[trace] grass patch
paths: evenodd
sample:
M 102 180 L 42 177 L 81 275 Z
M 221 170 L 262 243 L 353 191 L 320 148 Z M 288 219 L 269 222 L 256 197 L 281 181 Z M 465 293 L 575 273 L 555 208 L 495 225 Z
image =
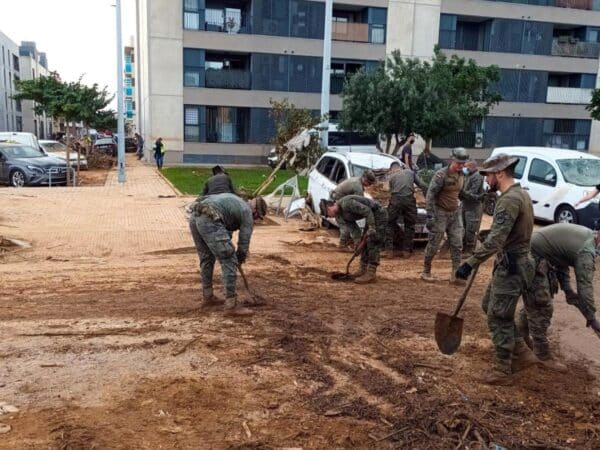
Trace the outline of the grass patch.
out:
M 213 175 L 210 168 L 190 167 L 171 167 L 162 170 L 162 174 L 181 192 L 188 195 L 198 195 L 202 190 L 208 178 Z M 266 178 L 271 172 L 271 168 L 234 168 L 227 169 L 236 190 L 242 190 L 248 193 L 252 193 Z M 265 191 L 264 194 L 270 193 L 279 185 L 295 175 L 295 172 L 290 170 L 280 170 L 276 175 L 275 179 Z M 308 178 L 305 176 L 298 176 L 299 188 L 302 195 L 307 192 Z

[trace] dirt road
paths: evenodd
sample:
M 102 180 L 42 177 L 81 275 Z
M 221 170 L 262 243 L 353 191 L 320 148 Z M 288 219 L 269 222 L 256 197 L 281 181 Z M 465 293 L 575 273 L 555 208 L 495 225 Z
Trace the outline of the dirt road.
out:
M 177 197 L 150 169 L 132 162 L 127 187 L 117 187 L 112 173 L 103 188 L 0 190 L 0 234 L 32 241 L 34 248 L 2 259 L 0 266 L 0 400 L 20 409 L 0 416 L 0 422 L 12 428 L 0 437 L 0 448 L 118 449 L 201 448 L 261 449 L 280 448 L 479 448 L 495 443 L 506 448 L 600 448 L 600 390 L 593 376 L 598 373 L 582 356 L 593 357 L 598 339 L 582 327 L 580 318 L 563 308 L 559 297 L 553 345 L 569 365 L 569 374 L 558 374 L 534 368 L 517 374 L 515 386 L 496 389 L 479 383 L 478 377 L 491 361 L 491 348 L 479 302 L 491 267 L 486 264 L 467 304 L 465 338 L 460 352 L 451 358 L 439 354 L 431 337 L 435 312 L 449 310 L 461 291 L 443 281 L 430 285 L 419 281 L 423 250 L 409 260 L 383 260 L 379 283 L 369 286 L 333 283 L 327 271 L 343 268 L 349 255 L 335 250 L 335 235 L 326 231 L 300 232 L 296 222 L 256 227 L 246 271 L 253 288 L 269 300 L 251 319 L 225 318 L 219 310 L 199 311 L 199 274 L 182 207 L 189 199 Z M 449 275 L 449 260 L 438 259 L 433 270 L 442 277 Z M 574 351 L 578 338 L 587 346 Z

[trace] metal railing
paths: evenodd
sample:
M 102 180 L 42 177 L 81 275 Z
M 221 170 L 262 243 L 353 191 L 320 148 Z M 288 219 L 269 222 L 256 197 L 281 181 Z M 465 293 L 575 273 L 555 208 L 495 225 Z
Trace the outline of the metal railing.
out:
M 475 145 L 476 137 L 476 133 L 473 131 L 459 131 L 435 140 L 433 142 L 433 147 L 447 147 L 451 148 L 458 147 L 473 148 Z
M 71 178 L 73 187 L 77 187 L 77 173 L 75 169 L 71 167 L 68 167 L 63 170 L 63 168 L 56 167 L 52 167 L 52 168 L 45 170 L 48 175 L 48 187 L 52 187 L 53 177 L 56 179 L 58 178 L 61 181 L 55 181 L 55 183 L 61 183 L 62 185 L 63 179 L 66 185 L 66 173 L 69 169 L 71 172 Z
M 243 12 L 212 9 L 205 9 L 205 19 L 204 28 L 207 31 L 222 32 L 233 34 L 242 33 L 246 34 L 251 33 L 251 16 Z
M 334 95 L 339 94 L 342 92 L 345 81 L 348 77 L 345 75 L 331 75 L 330 82 L 330 94 Z
M 554 87 L 550 86 L 547 89 L 546 103 L 573 104 L 583 104 L 588 105 L 591 101 L 593 89 L 561 87 Z
M 251 74 L 249 71 L 234 69 L 226 69 L 222 70 L 216 69 L 207 69 L 205 73 L 205 86 L 208 88 L 241 89 L 251 89 Z
M 552 41 L 551 55 L 556 56 L 581 57 L 588 58 L 598 58 L 600 55 L 600 43 L 594 42 L 585 42 L 566 38 L 557 38 Z

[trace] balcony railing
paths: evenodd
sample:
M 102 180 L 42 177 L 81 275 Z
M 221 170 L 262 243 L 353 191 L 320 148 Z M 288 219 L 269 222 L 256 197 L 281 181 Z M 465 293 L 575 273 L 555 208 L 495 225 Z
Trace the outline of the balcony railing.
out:
M 241 89 L 250 89 L 251 85 L 251 76 L 250 72 L 242 70 L 232 69 L 227 70 L 207 69 L 205 73 L 205 86 L 208 88 Z
M 339 94 L 342 92 L 345 81 L 347 79 L 347 75 L 331 75 L 330 82 L 330 94 L 335 95 Z
M 340 41 L 362 42 L 369 43 L 369 25 L 362 23 L 337 22 L 333 22 L 332 31 L 332 39 Z
M 572 104 L 583 104 L 588 105 L 591 101 L 592 93 L 592 89 L 562 87 L 548 87 L 546 102 L 549 103 Z
M 598 58 L 600 54 L 600 43 L 576 41 L 570 40 L 566 41 L 560 38 L 558 38 L 553 40 L 551 54 L 555 56 L 582 57 L 587 58 Z
M 207 31 L 222 32 L 233 34 L 240 33 L 251 34 L 251 16 L 243 12 L 235 11 L 227 11 L 211 9 L 206 9 L 205 14 L 205 23 L 204 28 Z

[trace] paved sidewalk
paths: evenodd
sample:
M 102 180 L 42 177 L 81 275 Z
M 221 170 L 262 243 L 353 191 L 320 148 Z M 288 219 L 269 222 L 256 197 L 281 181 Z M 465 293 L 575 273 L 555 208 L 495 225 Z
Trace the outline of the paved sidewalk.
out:
M 192 245 L 183 206 L 190 201 L 191 197 L 176 197 L 173 189 L 158 173 L 153 166 L 144 164 L 129 156 L 127 162 L 127 182 L 123 185 L 118 184 L 116 168 L 111 171 L 104 186 L 72 188 L 64 187 L 46 188 L 0 188 L 0 234 L 27 240 L 34 244 L 32 259 L 63 256 L 98 257 L 135 255 L 155 250 L 170 249 Z

